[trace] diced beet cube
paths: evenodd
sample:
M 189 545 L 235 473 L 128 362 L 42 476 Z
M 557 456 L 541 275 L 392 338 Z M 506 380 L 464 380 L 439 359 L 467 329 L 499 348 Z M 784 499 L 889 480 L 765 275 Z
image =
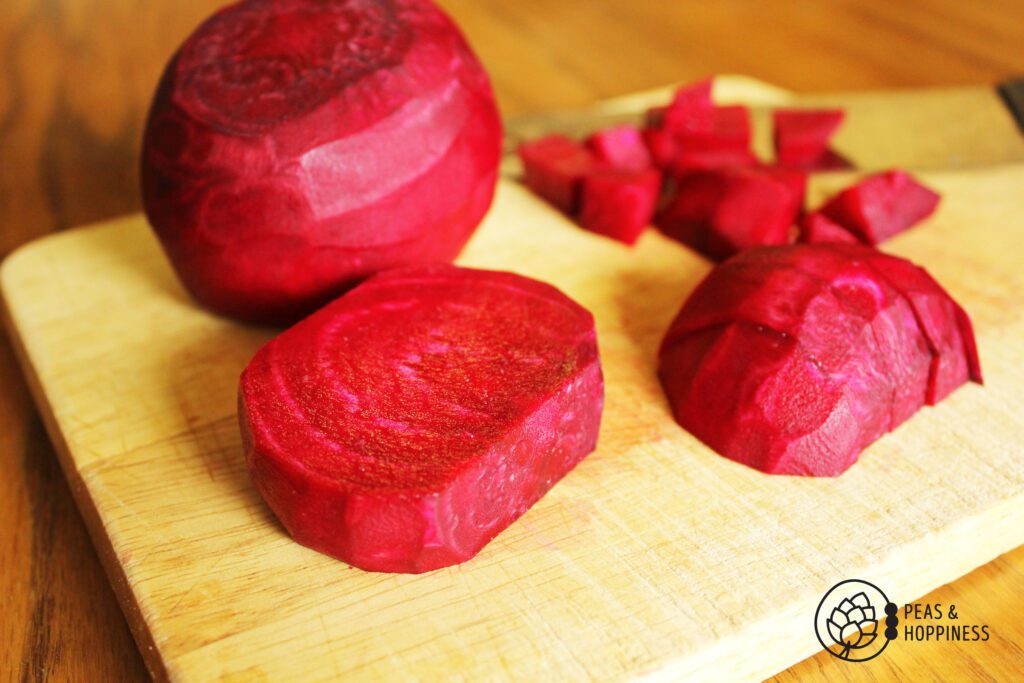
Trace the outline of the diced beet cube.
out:
M 823 155 L 811 163 L 803 164 L 784 164 L 788 167 L 811 172 L 820 172 L 850 170 L 855 168 L 855 165 L 847 158 L 835 150 L 827 149 Z
M 713 125 L 709 131 L 685 131 L 673 134 L 676 146 L 668 165 L 673 173 L 678 174 L 693 170 L 700 170 L 722 168 L 733 166 L 748 166 L 758 163 L 750 149 L 751 139 L 751 125 L 749 109 L 743 106 L 727 106 L 713 108 Z
M 864 245 L 822 244 L 750 249 L 716 267 L 693 292 L 669 328 L 659 351 L 659 375 L 678 423 L 723 456 L 768 473 L 835 477 L 850 467 L 868 445 L 909 418 L 926 403 L 933 403 L 970 379 L 982 381 L 973 336 L 967 315 L 923 269 Z
M 813 165 L 826 154 L 831 139 L 843 121 L 845 113 L 840 109 L 805 110 L 795 109 L 778 109 L 773 112 L 774 126 L 773 135 L 778 164 L 803 167 Z
M 661 189 L 661 173 L 654 168 L 637 171 L 618 170 L 597 172 L 584 177 L 582 185 L 582 198 L 579 224 L 586 229 L 632 245 L 647 226 L 651 223 Z
M 762 166 L 763 171 L 786 185 L 790 191 L 794 204 L 793 211 L 794 220 L 803 216 L 808 177 L 807 171 L 771 166 Z
M 804 216 L 801 222 L 800 241 L 807 244 L 830 243 L 847 243 L 856 244 L 860 241 L 848 230 L 819 211 L 814 211 Z
M 599 131 L 590 136 L 586 143 L 588 148 L 602 161 L 617 169 L 632 170 L 643 170 L 649 168 L 652 164 L 652 158 L 640 130 L 633 126 L 624 124 Z
M 664 211 L 656 217 L 655 223 L 663 233 L 714 259 L 723 259 L 752 246 L 785 244 L 791 241 L 790 228 L 795 222 L 800 203 L 795 193 L 795 183 L 781 180 L 774 171 L 752 167 L 693 172 L 679 177 L 676 181 L 675 194 Z
M 600 168 L 602 164 L 592 152 L 578 142 L 562 135 L 551 135 L 520 144 L 518 152 L 524 166 L 526 185 L 537 194 L 565 213 L 573 213 L 578 209 L 581 181 L 583 176 Z
M 904 171 L 895 170 L 871 176 L 844 190 L 827 202 L 820 210 L 824 215 L 847 228 L 865 242 L 875 245 L 916 224 L 934 212 L 940 199 L 939 195 L 918 182 Z
M 716 125 L 715 109 L 712 99 L 712 79 L 706 79 L 678 89 L 668 107 L 664 108 L 661 118 L 663 127 L 675 133 L 709 133 Z
M 677 155 L 679 148 L 679 142 L 673 134 L 662 128 L 649 127 L 642 130 L 642 136 L 655 166 L 662 169 L 668 169 Z

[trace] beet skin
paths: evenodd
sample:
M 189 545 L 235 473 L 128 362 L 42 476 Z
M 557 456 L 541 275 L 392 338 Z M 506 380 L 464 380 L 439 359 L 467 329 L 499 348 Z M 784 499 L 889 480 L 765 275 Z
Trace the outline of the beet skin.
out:
M 149 114 L 143 143 L 142 188 L 145 211 L 184 284 L 198 301 L 217 312 L 252 321 L 277 323 L 294 321 L 368 276 L 386 268 L 454 259 L 485 213 L 494 193 L 501 145 L 501 125 L 488 78 L 454 24 L 428 0 L 244 0 L 215 13 L 188 38 L 166 67 Z
M 395 270 L 375 276 L 265 345 L 245 369 L 240 382 L 240 418 L 249 472 L 257 489 L 291 535 L 301 543 L 366 570 L 418 573 L 467 561 L 535 502 L 595 447 L 603 403 L 603 383 L 592 315 L 553 287 L 517 275 L 440 265 Z
M 694 291 L 671 326 L 661 346 L 659 373 L 678 423 L 720 454 L 768 473 L 835 477 L 851 466 L 865 447 L 912 416 L 923 404 L 933 405 L 967 380 L 982 381 L 971 324 L 965 312 L 923 269 L 865 246 L 849 243 L 752 248 L 720 264 Z

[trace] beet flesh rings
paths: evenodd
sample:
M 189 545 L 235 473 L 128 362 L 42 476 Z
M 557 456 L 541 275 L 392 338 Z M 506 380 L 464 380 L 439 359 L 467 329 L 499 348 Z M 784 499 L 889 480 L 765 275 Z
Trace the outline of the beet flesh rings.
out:
M 501 145 L 501 126 L 488 78 L 453 23 L 427 0 L 244 0 L 215 14 L 189 37 L 165 70 L 150 112 L 143 145 L 142 184 L 145 210 L 185 285 L 200 302 L 218 312 L 258 322 L 292 322 L 373 273 L 392 267 L 453 259 L 489 208 L 495 186 Z
M 595 447 L 603 402 L 603 383 L 592 315 L 553 287 L 512 274 L 439 266 L 394 270 L 374 277 L 262 347 L 243 373 L 240 390 L 240 416 L 250 475 L 260 493 L 293 537 L 301 543 L 367 570 L 418 573 L 466 561 L 524 512 Z
M 966 313 L 924 270 L 904 260 L 859 245 L 831 244 L 753 248 L 719 265 L 695 290 L 672 324 L 661 346 L 659 373 L 678 423 L 722 455 L 769 473 L 836 476 L 852 465 L 865 447 L 906 420 L 924 404 L 933 405 L 967 380 L 982 381 L 972 329 Z

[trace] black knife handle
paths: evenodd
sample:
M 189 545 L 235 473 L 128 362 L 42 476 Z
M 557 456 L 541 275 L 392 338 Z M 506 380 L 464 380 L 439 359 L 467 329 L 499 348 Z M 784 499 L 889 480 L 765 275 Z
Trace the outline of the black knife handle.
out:
M 1007 106 L 1017 123 L 1022 132 L 1024 132 L 1024 77 L 1021 77 L 1003 82 L 997 86 L 997 91 Z

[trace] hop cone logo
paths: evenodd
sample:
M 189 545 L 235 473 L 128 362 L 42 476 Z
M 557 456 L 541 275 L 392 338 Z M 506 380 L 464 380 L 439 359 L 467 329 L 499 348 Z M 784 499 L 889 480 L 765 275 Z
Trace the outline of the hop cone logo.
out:
M 822 599 L 815 614 L 815 632 L 822 647 L 834 656 L 849 662 L 865 662 L 877 656 L 885 649 L 889 642 L 897 637 L 898 607 L 875 585 L 859 579 L 848 579 L 838 583 L 829 590 Z M 885 624 L 884 634 L 879 632 L 880 623 L 884 618 Z
M 827 621 L 829 634 L 835 643 L 843 647 L 839 656 L 844 659 L 849 658 L 850 650 L 867 648 L 874 641 L 877 635 L 877 624 L 875 610 L 871 605 L 868 596 L 863 592 L 859 592 L 851 598 L 846 598 L 837 606 L 833 610 Z

